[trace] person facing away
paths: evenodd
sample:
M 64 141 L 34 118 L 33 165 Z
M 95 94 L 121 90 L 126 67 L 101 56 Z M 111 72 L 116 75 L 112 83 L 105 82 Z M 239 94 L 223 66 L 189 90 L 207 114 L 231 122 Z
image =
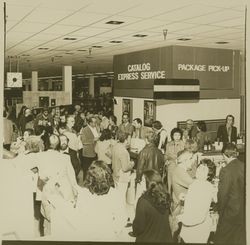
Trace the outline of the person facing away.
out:
M 226 163 L 225 167 L 221 169 L 219 176 L 218 193 L 217 198 L 218 196 L 218 208 L 219 218 L 217 228 L 215 235 L 215 244 L 246 244 L 245 213 L 245 178 L 244 174 L 245 170 L 245 164 L 237 159 L 238 153 L 237 149 L 235 144 L 229 143 L 225 145 L 223 151 L 223 155 L 225 159 Z
M 179 216 L 179 220 L 182 222 L 182 226 L 180 236 L 184 241 L 186 243 L 207 243 L 210 233 L 212 225 L 212 220 L 209 214 L 209 212 L 212 201 L 215 201 L 217 193 L 212 183 L 216 173 L 216 167 L 214 163 L 209 159 L 203 159 L 198 166 L 196 173 L 196 178 L 192 184 L 190 184 L 189 188 L 185 196 L 184 207 L 183 213 Z
M 209 140 L 208 139 L 207 130 L 206 123 L 203 121 L 198 121 L 197 123 L 197 127 L 198 133 L 196 135 L 196 139 L 198 147 L 198 151 L 201 152 L 203 152 L 205 141 Z
M 139 183 L 142 179 L 143 171 L 148 170 L 154 169 L 156 171 L 162 176 L 163 172 L 163 167 L 165 162 L 164 160 L 164 156 L 157 146 L 159 141 L 159 137 L 161 137 L 156 132 L 150 131 L 149 131 L 146 136 L 146 140 L 147 144 L 146 145 L 141 151 L 139 154 L 136 172 L 136 181 Z
M 220 125 L 217 132 L 217 140 L 218 138 L 220 142 L 227 143 L 229 142 L 230 143 L 234 142 L 235 144 L 237 141 L 237 129 L 234 125 L 233 127 L 235 119 L 233 115 L 227 115 L 226 120 L 226 124 L 224 125 Z
M 130 156 L 128 151 L 127 150 L 126 145 L 127 147 L 127 134 L 123 132 L 118 132 L 117 137 L 118 143 L 113 146 L 112 155 L 112 161 L 113 177 L 116 185 L 123 184 L 126 186 L 125 188 L 124 186 L 125 190 L 129 181 L 130 172 L 133 168 L 134 164 L 134 162 L 130 160 Z
M 166 190 L 163 185 L 161 175 L 155 170 L 151 169 L 146 171 L 143 173 L 145 177 L 146 181 L 146 190 L 139 199 L 137 203 L 136 209 L 135 218 L 133 222 L 133 233 L 136 237 L 136 242 L 147 242 L 154 243 L 159 242 L 164 243 L 173 242 L 169 224 L 169 206 L 170 202 L 169 197 Z
M 83 241 L 105 241 L 110 242 L 115 241 L 119 241 L 119 235 L 126 222 L 126 213 L 123 207 L 123 201 L 120 197 L 120 193 L 115 187 L 111 169 L 103 161 L 97 160 L 91 164 L 87 172 L 86 177 L 83 183 L 83 187 L 79 191 L 78 199 L 76 209 L 78 212 L 78 217 L 75 221 L 80 222 L 75 225 L 78 234 L 73 235 L 73 239 L 78 238 Z M 62 232 L 59 230 L 58 234 L 61 235 Z M 68 233 L 64 235 L 68 238 Z
M 95 147 L 95 151 L 97 154 L 98 160 L 104 161 L 111 169 L 111 147 L 112 149 L 111 142 L 111 131 L 108 129 L 103 129 L 101 135 L 99 139 L 96 143 Z

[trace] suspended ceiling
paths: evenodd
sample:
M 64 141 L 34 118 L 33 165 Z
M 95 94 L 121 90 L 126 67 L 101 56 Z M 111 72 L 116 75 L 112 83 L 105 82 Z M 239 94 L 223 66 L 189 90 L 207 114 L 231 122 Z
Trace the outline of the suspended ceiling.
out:
M 31 71 L 38 71 L 39 76 L 61 75 L 63 65 L 72 65 L 74 74 L 83 74 L 91 72 L 112 72 L 113 60 L 113 55 L 172 45 L 180 45 L 202 47 L 244 50 L 245 16 L 245 1 L 237 0 L 212 0 L 208 1 L 196 0 L 86 0 L 6 0 L 7 21 L 6 26 L 6 70 L 15 71 L 19 66 L 19 71 L 23 72 L 24 77 L 31 77 Z M 119 24 L 108 24 L 109 20 L 123 22 Z M 163 30 L 167 30 L 167 34 L 164 39 Z M 221 45 L 217 42 L 227 42 Z

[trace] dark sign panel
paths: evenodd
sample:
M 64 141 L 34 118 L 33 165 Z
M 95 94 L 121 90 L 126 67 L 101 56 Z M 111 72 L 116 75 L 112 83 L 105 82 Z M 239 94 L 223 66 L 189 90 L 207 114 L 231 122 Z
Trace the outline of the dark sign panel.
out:
M 200 82 L 200 98 L 230 98 L 239 96 L 239 83 L 240 79 L 239 74 L 239 51 L 232 50 L 176 46 L 165 47 L 114 56 L 114 96 L 123 96 L 143 98 L 155 98 L 154 85 L 154 80 L 175 79 L 175 81 L 185 79 L 198 79 Z

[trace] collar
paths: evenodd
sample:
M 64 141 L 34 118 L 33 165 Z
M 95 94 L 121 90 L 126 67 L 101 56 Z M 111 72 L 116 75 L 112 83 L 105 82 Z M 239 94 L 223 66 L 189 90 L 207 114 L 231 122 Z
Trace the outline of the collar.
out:
M 64 150 L 60 150 L 60 153 L 69 153 L 69 147 L 68 147 Z

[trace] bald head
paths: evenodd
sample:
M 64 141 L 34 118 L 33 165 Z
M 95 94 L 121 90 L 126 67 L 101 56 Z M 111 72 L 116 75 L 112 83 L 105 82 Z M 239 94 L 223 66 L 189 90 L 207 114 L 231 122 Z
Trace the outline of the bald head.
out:
M 49 138 L 50 148 L 50 149 L 57 150 L 59 149 L 59 139 L 57 135 L 52 134 Z
M 187 121 L 186 119 L 186 127 L 187 129 L 191 129 L 193 127 L 194 123 L 192 119 L 188 119 Z

